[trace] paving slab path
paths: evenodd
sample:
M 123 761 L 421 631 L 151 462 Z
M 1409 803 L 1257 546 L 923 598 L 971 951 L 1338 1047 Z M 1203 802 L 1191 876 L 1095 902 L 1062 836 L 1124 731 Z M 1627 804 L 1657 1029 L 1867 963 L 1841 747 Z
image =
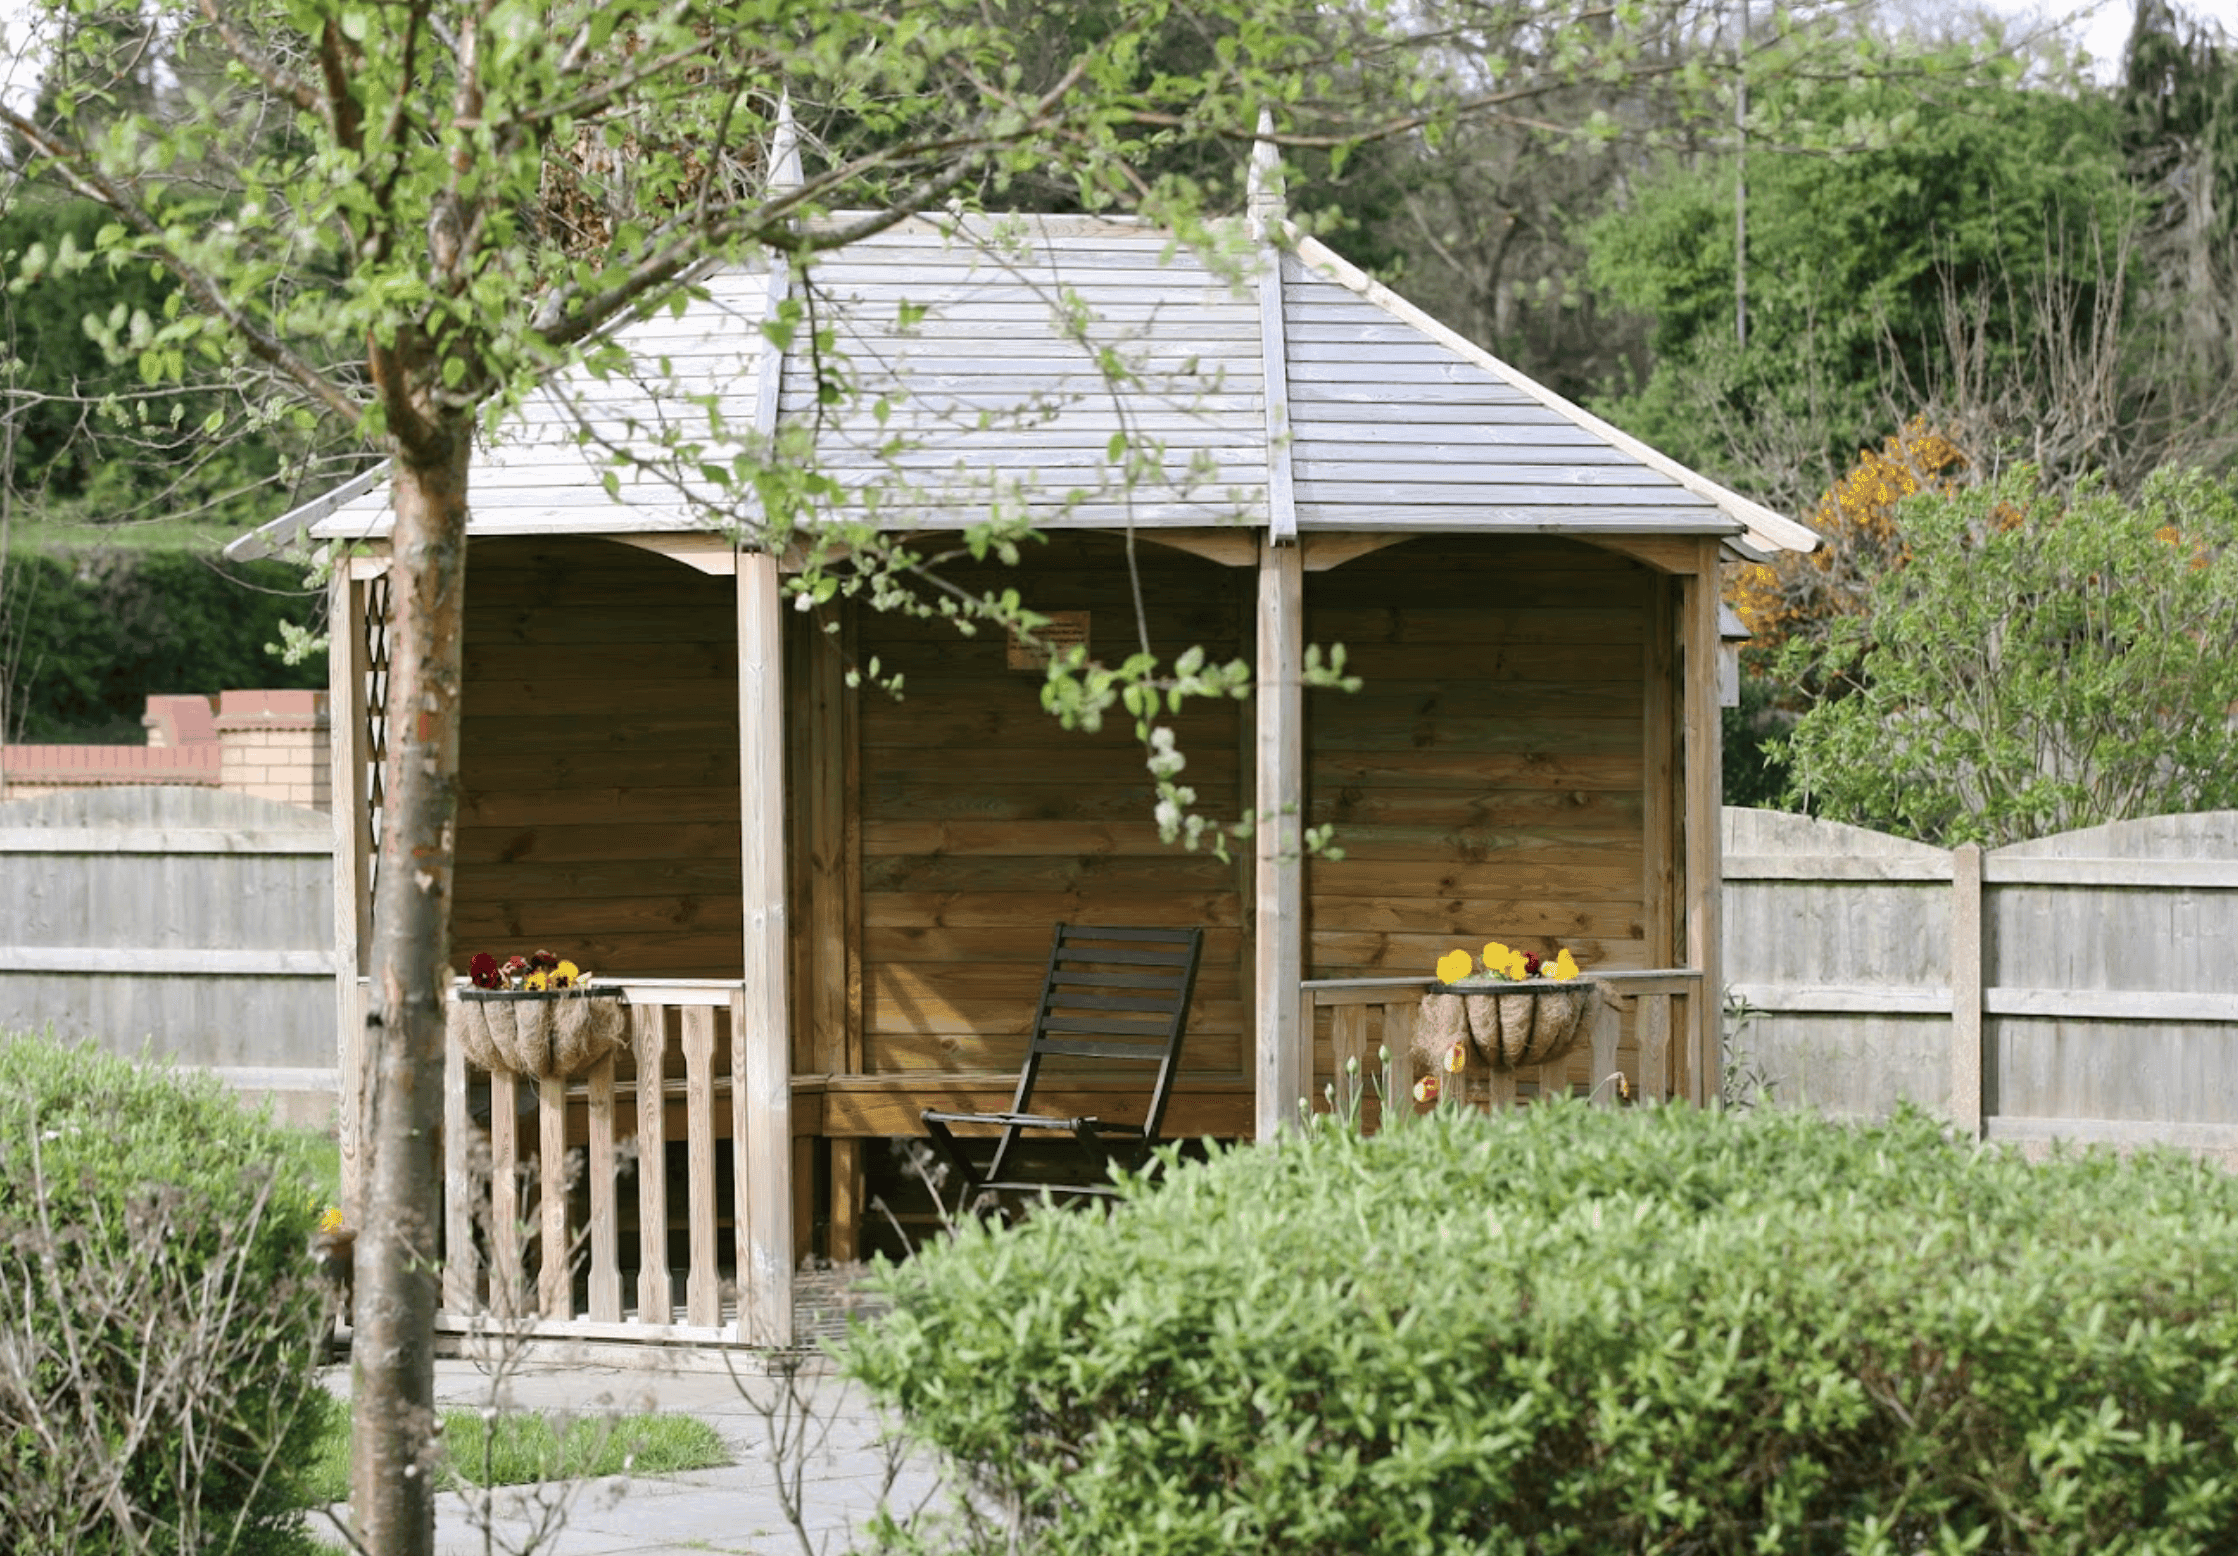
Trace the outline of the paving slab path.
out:
M 715 1428 L 734 1457 L 726 1467 L 655 1477 L 615 1477 L 440 1495 L 437 1516 L 438 1556 L 479 1556 L 535 1550 L 542 1556 L 665 1556 L 669 1553 L 753 1553 L 757 1556 L 845 1553 L 858 1541 L 883 1500 L 898 1513 L 932 1504 L 942 1493 L 938 1473 L 923 1455 L 896 1463 L 886 1448 L 887 1426 L 861 1389 L 834 1374 L 827 1360 L 813 1359 L 797 1377 L 794 1409 L 772 1409 L 784 1386 L 781 1379 L 743 1370 L 735 1377 L 721 1365 L 640 1369 L 541 1362 L 498 1369 L 469 1360 L 438 1361 L 435 1391 L 442 1406 L 580 1414 L 676 1413 L 697 1417 Z M 800 1530 L 788 1515 L 777 1474 L 782 1463 L 797 1464 Z M 329 1371 L 328 1387 L 347 1395 L 347 1367 Z

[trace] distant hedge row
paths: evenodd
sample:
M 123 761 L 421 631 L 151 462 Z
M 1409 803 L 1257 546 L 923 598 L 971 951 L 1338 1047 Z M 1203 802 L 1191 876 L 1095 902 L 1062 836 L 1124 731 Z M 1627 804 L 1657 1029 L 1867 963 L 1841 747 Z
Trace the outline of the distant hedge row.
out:
M 2238 1180 L 2184 1158 L 2070 1159 L 2035 1168 L 2006 1153 L 1950 1145 L 1927 1118 L 1853 1129 L 1790 1113 L 1602 1112 L 1561 1102 L 1489 1118 L 1446 1115 L 1369 1140 L 1335 1130 L 1182 1168 L 1108 1217 L 1047 1213 L 1008 1233 L 969 1232 L 882 1276 L 896 1311 L 851 1340 L 847 1366 L 1024 1520 L 1026 1550 L 1053 1552 L 1939 1553 L 2204 1553 L 2238 1551 Z
M 12 648 L 20 732 L 9 730 L 6 738 L 37 742 L 104 741 L 138 743 L 146 695 L 246 688 L 323 688 L 327 682 L 324 654 L 290 667 L 264 649 L 279 638 L 281 620 L 309 626 L 323 617 L 323 600 L 306 592 L 301 568 L 280 562 L 231 563 L 207 554 L 178 551 L 93 550 L 52 555 L 26 554 L 9 557 L 0 573 L 0 608 L 20 645 L 0 644 L 0 653 Z

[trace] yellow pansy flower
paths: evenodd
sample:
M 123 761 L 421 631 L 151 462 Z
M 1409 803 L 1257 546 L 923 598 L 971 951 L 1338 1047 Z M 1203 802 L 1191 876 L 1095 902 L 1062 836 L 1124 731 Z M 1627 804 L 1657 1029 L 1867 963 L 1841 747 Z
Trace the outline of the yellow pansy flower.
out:
M 1563 948 L 1558 954 L 1553 964 L 1545 969 L 1545 976 L 1561 982 L 1579 977 L 1580 968 L 1568 948 Z
M 1441 956 L 1436 965 L 1436 975 L 1441 982 L 1452 983 L 1468 977 L 1475 969 L 1475 965 L 1466 950 L 1456 949 Z

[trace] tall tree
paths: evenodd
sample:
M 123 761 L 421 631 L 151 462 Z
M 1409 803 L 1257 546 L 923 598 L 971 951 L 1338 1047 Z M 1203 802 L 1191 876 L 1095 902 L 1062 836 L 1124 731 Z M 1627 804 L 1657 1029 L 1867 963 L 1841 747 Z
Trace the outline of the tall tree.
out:
M 1719 136 L 1741 60 L 1731 0 L 1649 0 L 1626 11 L 1631 56 L 1626 70 L 1571 78 L 1551 68 L 1560 51 L 1576 46 L 1574 32 L 1548 25 L 1549 9 L 1531 0 L 1460 0 L 1432 11 L 1440 25 L 1424 64 L 1452 94 L 1521 92 L 1511 113 L 1471 118 L 1444 135 L 1411 137 L 1369 147 L 1346 169 L 1312 175 L 1293 197 L 1329 206 L 1329 218 L 1344 225 L 1355 257 L 1380 266 L 1418 302 L 1495 353 L 1572 398 L 1585 399 L 1646 359 L 1646 323 L 1608 304 L 1588 286 L 1581 230 L 1657 155 L 1696 156 Z M 1806 3 L 1763 13 L 1757 40 L 1790 61 L 1829 41 L 1826 19 L 1851 7 Z
M 1956 358 L 1974 351 L 1993 376 L 2039 345 L 2037 326 L 2048 307 L 2061 311 L 2062 348 L 2089 344 L 2134 282 L 2108 260 L 2139 211 L 2123 171 L 2111 104 L 2087 93 L 2038 89 L 2010 61 L 1954 49 L 1897 70 L 1908 55 L 1871 45 L 1888 64 L 1856 82 L 1804 78 L 1767 82 L 1753 95 L 1748 168 L 1748 341 L 1735 340 L 1734 170 L 1729 159 L 1672 160 L 1587 231 L 1591 277 L 1611 300 L 1653 319 L 1651 373 L 1604 412 L 1648 440 L 1777 504 L 1798 510 L 1831 485 L 1858 449 L 1873 446 L 1931 399 Z
M 2139 0 L 2125 58 L 2125 77 L 2117 91 L 2131 176 L 2148 194 L 2153 208 L 2139 253 L 2149 289 L 2173 336 L 2165 370 L 2179 378 L 2177 414 L 2207 434 L 2198 452 L 2211 459 L 2238 458 L 2238 272 L 2238 40 L 2206 20 L 2186 15 L 2167 0 Z
M 1164 6 L 1129 5 L 1109 32 L 1063 61 L 1029 62 L 978 7 L 939 0 L 877 8 L 750 0 L 706 6 L 651 0 L 544 5 L 518 0 L 301 0 L 267 11 L 213 4 L 159 7 L 160 26 L 188 51 L 229 61 L 225 84 L 154 113 L 60 91 L 43 114 L 0 109 L 41 170 L 111 214 L 103 251 L 168 271 L 177 301 L 140 351 L 149 377 L 177 377 L 199 356 L 257 362 L 390 459 L 394 514 L 387 801 L 374 915 L 367 1169 L 358 1253 L 353 1501 L 359 1539 L 379 1554 L 427 1550 L 432 1539 L 431 1404 L 439 1101 L 461 686 L 460 644 L 470 456 L 477 427 L 606 328 L 675 294 L 696 266 L 761 250 L 805 259 L 991 181 L 1058 164 L 1092 203 L 1134 195 L 1129 150 L 1147 132 L 1249 134 L 1252 108 L 1296 92 L 1326 55 L 1300 28 L 1304 8 L 1229 6 L 1240 45 L 1203 73 L 1139 82 L 1131 50 Z M 773 193 L 763 173 L 781 93 L 830 132 L 814 170 L 797 186 Z M 785 524 L 806 474 L 767 460 L 753 475 L 773 527 Z M 325 361 L 320 342 L 362 340 L 361 365 Z M 838 201 L 869 213 L 816 227 L 801 221 Z
M 1184 9 L 1167 0 L 1103 0 L 1089 26 L 1049 26 L 1053 7 L 935 0 L 833 5 L 820 0 L 291 0 L 263 7 L 156 0 L 151 29 L 193 67 L 152 107 L 99 90 L 60 90 L 37 111 L 0 106 L 0 119 L 40 174 L 106 211 L 102 255 L 164 268 L 174 289 L 137 355 L 144 374 L 176 380 L 197 361 L 252 366 L 389 460 L 393 512 L 387 774 L 372 958 L 369 1154 L 358 1256 L 353 1500 L 362 1541 L 385 1556 L 429 1546 L 435 1164 L 460 709 L 460 625 L 474 434 L 571 358 L 618 366 L 601 333 L 683 294 L 700 266 L 775 253 L 797 265 L 950 200 L 998 201 L 1028 180 L 1059 184 L 1083 207 L 1129 206 L 1198 233 L 1199 190 L 1181 171 L 1140 172 L 1178 148 L 1210 139 L 1241 155 L 1263 104 L 1279 108 L 1294 143 L 1335 146 L 1364 127 L 1399 134 L 1469 109 L 1435 99 L 1434 82 L 1387 68 L 1403 47 L 1374 4 L 1340 11 L 1302 0 L 1197 0 L 1185 12 L 1211 48 L 1158 53 Z M 677 450 L 680 482 L 767 549 L 807 522 L 822 486 L 800 445 L 721 437 Z M 1573 45 L 1549 57 L 1562 78 L 1625 66 L 1631 44 L 1589 0 L 1550 13 Z M 1201 656 L 1165 670 L 1138 662 L 1059 701 L 1076 713 L 1196 677 Z M 765 175 L 786 94 L 804 127 L 805 175 L 777 186 Z M 88 31 L 64 29 L 74 81 L 97 77 Z M 58 18 L 95 16 L 104 0 L 47 0 Z M 1474 104 L 1480 112 L 1517 112 L 1519 88 Z M 764 326 L 778 335 L 817 326 L 788 310 Z M 331 341 L 361 343 L 354 358 L 329 356 Z M 1005 549 L 1011 531 L 972 542 Z

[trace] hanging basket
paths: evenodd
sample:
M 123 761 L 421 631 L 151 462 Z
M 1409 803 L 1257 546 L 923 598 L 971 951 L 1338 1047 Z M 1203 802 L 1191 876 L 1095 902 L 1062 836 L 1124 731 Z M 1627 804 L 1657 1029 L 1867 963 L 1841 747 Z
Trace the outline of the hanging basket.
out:
M 1417 1024 L 1416 1058 L 1426 1065 L 1440 1064 L 1453 1036 L 1437 1042 L 1434 1059 L 1426 1058 L 1421 1034 L 1435 1023 L 1441 1034 L 1451 1027 L 1455 1010 L 1465 1018 L 1467 1033 L 1481 1057 L 1496 1071 L 1510 1071 L 1544 1064 L 1564 1057 L 1590 1033 L 1605 987 L 1593 979 L 1463 983 L 1450 986 L 1453 992 L 1425 994 Z
M 1454 1042 L 1468 1042 L 1470 1035 L 1462 997 L 1456 994 L 1431 993 L 1423 996 L 1413 1032 L 1411 1051 L 1417 1072 L 1437 1074 L 1444 1070 L 1447 1056 Z
M 627 1026 L 621 988 L 580 987 L 547 991 L 463 989 L 455 991 L 447 1018 L 451 1040 L 458 1043 L 470 1062 L 484 1069 L 553 1078 L 570 1078 L 587 1070 L 618 1047 Z

